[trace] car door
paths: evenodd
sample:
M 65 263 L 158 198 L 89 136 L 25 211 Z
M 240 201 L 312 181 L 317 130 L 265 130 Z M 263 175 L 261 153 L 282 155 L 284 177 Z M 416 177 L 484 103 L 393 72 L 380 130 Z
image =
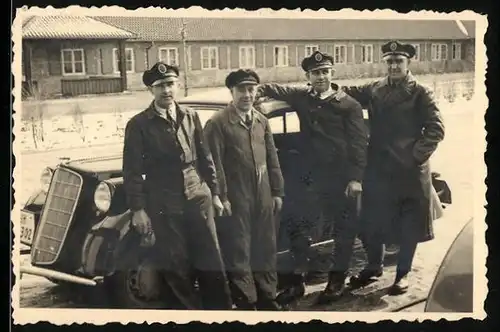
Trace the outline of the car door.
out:
M 283 251 L 289 249 L 290 243 L 290 237 L 294 233 L 301 232 L 314 233 L 315 226 L 306 223 L 318 220 L 317 216 L 319 209 L 315 206 L 316 202 L 307 173 L 307 169 L 304 169 L 304 162 L 300 152 L 299 145 L 301 137 L 300 124 L 296 111 L 291 108 L 286 108 L 275 111 L 268 117 L 277 150 L 281 168 L 285 183 L 285 195 L 283 207 L 279 223 L 278 251 Z

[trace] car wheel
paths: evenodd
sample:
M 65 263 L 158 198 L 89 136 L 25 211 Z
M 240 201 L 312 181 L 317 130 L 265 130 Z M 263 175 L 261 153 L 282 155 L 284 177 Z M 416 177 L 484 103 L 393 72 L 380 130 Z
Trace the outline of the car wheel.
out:
M 399 253 L 399 249 L 400 249 L 399 245 L 392 244 L 390 245 L 386 245 L 385 248 L 385 255 L 390 255 L 388 256 L 395 255 L 398 253 Z
M 104 284 L 105 288 L 111 292 L 111 296 L 112 304 L 119 308 L 130 308 L 128 309 L 141 308 L 147 309 L 162 308 L 163 303 L 160 301 L 161 281 L 160 276 L 150 263 L 140 263 L 135 266 L 117 272 L 111 276 L 105 279 Z

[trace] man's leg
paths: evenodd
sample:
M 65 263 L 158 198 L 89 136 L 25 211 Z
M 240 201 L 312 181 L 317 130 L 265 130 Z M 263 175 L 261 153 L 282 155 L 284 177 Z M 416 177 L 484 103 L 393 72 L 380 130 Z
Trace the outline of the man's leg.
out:
M 158 267 L 162 274 L 165 282 L 169 285 L 172 292 L 185 309 L 197 310 L 201 309 L 201 304 L 192 282 L 192 269 L 188 249 L 188 240 L 186 236 L 186 226 L 183 215 L 162 212 L 151 216 L 152 224 L 156 239 L 155 247 L 158 251 L 156 262 Z
M 313 213 L 316 209 L 312 209 L 307 192 L 305 198 L 302 190 L 291 197 L 285 197 L 285 202 L 289 205 L 284 208 L 287 213 L 284 217 L 288 219 L 284 222 L 287 226 L 286 231 L 290 240 L 290 249 L 292 257 L 292 268 L 286 288 L 277 296 L 277 302 L 282 305 L 287 305 L 300 298 L 305 294 L 305 279 L 308 271 L 312 240 L 311 234 L 314 227 L 317 223 L 317 214 Z
M 251 237 L 250 214 L 249 202 L 243 201 L 233 201 L 231 206 L 232 210 L 232 216 L 221 219 L 217 224 L 217 229 L 218 237 L 226 270 L 233 302 L 238 309 L 243 309 L 254 310 L 257 299 L 257 296 L 250 264 Z
M 372 282 L 373 278 L 377 278 L 381 276 L 383 272 L 384 251 L 384 245 L 387 233 L 391 228 L 390 224 L 399 210 L 398 202 L 394 198 L 394 194 L 390 187 L 390 181 L 380 176 L 377 177 L 371 176 L 363 183 L 362 204 L 362 209 L 358 227 L 368 261 L 366 267 L 358 274 L 350 278 L 352 287 L 362 287 Z
M 194 267 L 198 273 L 198 280 L 200 292 L 205 310 L 227 310 L 231 309 L 232 305 L 229 288 L 216 231 L 211 195 L 209 190 L 203 186 L 199 194 L 187 202 L 186 209 L 186 222 L 189 232 L 191 252 L 193 259 Z
M 390 293 L 397 294 L 405 293 L 409 287 L 407 277 L 411 270 L 414 257 L 418 244 L 418 235 L 420 234 L 418 224 L 423 222 L 422 219 L 422 208 L 420 207 L 418 199 L 408 199 L 401 202 L 401 218 L 396 221 L 400 223 L 400 249 L 398 255 L 398 259 L 395 282 L 391 288 Z
M 252 222 L 251 255 L 251 266 L 257 294 L 257 309 L 264 310 L 278 310 L 279 308 L 275 302 L 277 285 L 277 245 L 276 222 L 272 207 L 272 200 L 270 198 L 260 203 L 260 208 L 256 212 Z
M 327 302 L 334 301 L 341 297 L 345 289 L 345 280 L 348 272 L 353 250 L 357 228 L 356 198 L 349 198 L 345 196 L 345 186 L 343 182 L 338 181 L 332 188 L 330 197 L 334 198 L 327 207 L 325 203 L 325 209 L 334 221 L 333 235 L 334 247 L 331 257 L 332 265 L 329 275 L 328 283 L 320 298 L 320 302 Z

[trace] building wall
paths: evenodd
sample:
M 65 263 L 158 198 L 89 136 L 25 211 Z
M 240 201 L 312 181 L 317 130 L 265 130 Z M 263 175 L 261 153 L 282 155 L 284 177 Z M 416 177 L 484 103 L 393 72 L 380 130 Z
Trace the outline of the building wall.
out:
M 61 92 L 61 80 L 73 78 L 82 78 L 96 76 L 103 76 L 120 77 L 119 73 L 115 73 L 113 69 L 113 48 L 118 48 L 118 41 L 69 41 L 46 40 L 42 41 L 28 41 L 29 48 L 23 49 L 23 52 L 31 52 L 31 70 L 32 80 L 36 82 L 43 95 L 50 96 L 58 96 Z M 61 49 L 83 49 L 85 71 L 83 75 L 67 75 L 63 74 Z M 25 70 L 23 67 L 23 74 Z
M 254 46 L 255 68 L 262 81 L 293 82 L 305 80 L 305 76 L 300 64 L 305 55 L 305 49 L 308 44 L 318 46 L 320 51 L 334 55 L 335 46 L 345 45 L 346 52 L 345 63 L 335 63 L 335 78 L 357 78 L 382 76 L 385 72 L 380 50 L 383 41 L 365 41 L 361 40 L 356 42 L 316 41 L 283 42 L 279 41 L 255 42 L 216 42 L 212 43 L 188 42 L 186 49 L 187 65 L 184 64 L 184 49 L 182 43 L 152 42 L 127 42 L 125 47 L 133 52 L 132 70 L 127 75 L 128 90 L 140 90 L 145 88 L 142 82 L 142 73 L 159 59 L 159 53 L 162 48 L 174 48 L 178 51 L 175 59 L 181 70 L 181 82 L 184 82 L 184 67 L 188 68 L 187 87 L 207 87 L 222 86 L 228 73 L 240 66 L 239 50 L 241 45 Z M 50 95 L 58 95 L 61 90 L 61 79 L 73 76 L 62 76 L 61 48 L 82 48 L 84 53 L 86 73 L 77 77 L 100 76 L 108 76 L 119 77 L 119 73 L 114 71 L 113 61 L 113 48 L 118 48 L 118 41 L 104 41 L 100 42 L 90 41 L 46 41 L 42 42 L 31 42 L 32 78 Z M 461 60 L 452 60 L 452 41 L 406 41 L 420 46 L 420 60 L 411 62 L 411 69 L 416 74 L 450 72 L 473 71 L 474 43 L 470 41 L 461 41 Z M 216 47 L 218 54 L 218 66 L 213 69 L 202 69 L 202 47 Z M 274 67 L 274 45 L 286 45 L 288 49 L 288 67 Z M 447 60 L 431 61 L 431 43 L 447 44 Z M 373 45 L 372 63 L 362 63 L 362 45 Z
M 186 49 L 188 56 L 188 87 L 210 87 L 223 85 L 225 78 L 230 71 L 239 68 L 239 46 L 253 46 L 255 51 L 255 69 L 263 81 L 291 82 L 303 80 L 305 76 L 300 64 L 305 55 L 305 45 L 317 45 L 320 51 L 333 55 L 336 45 L 346 45 L 346 63 L 335 65 L 335 77 L 340 78 L 351 78 L 376 77 L 384 75 L 385 68 L 381 58 L 380 48 L 384 42 L 380 41 L 365 41 L 361 40 L 354 42 L 327 42 L 323 41 L 291 42 L 270 41 L 266 42 L 190 42 Z M 466 41 L 460 41 L 461 47 L 461 60 L 452 60 L 452 47 L 453 41 L 418 41 L 407 41 L 407 42 L 420 45 L 420 60 L 411 62 L 412 71 L 416 74 L 469 71 L 473 70 L 471 50 L 473 43 Z M 141 53 L 140 49 L 149 46 L 150 66 L 153 62 L 158 60 L 158 50 L 162 47 L 177 48 L 178 59 L 181 70 L 181 79 L 184 83 L 184 51 L 181 43 L 141 43 L 129 42 L 126 47 L 132 47 Z M 201 60 L 201 49 L 207 46 L 217 47 L 219 63 L 216 69 L 202 69 Z M 273 52 L 274 45 L 286 45 L 288 49 L 288 67 L 275 67 L 273 63 L 274 59 Z M 432 43 L 447 44 L 447 60 L 431 61 L 431 47 Z M 129 90 L 144 89 L 141 78 L 143 69 L 137 64 L 135 73 L 128 74 Z M 373 45 L 373 58 L 371 63 L 362 63 L 362 44 Z

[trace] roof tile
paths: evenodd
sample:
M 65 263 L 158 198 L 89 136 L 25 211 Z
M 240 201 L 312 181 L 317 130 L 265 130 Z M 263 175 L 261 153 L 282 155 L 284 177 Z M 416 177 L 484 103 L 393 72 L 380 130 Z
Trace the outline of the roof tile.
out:
M 467 37 L 454 20 L 377 20 L 355 19 L 300 19 L 246 18 L 202 18 L 111 16 L 94 16 L 95 19 L 135 33 L 138 40 L 151 41 L 181 41 L 180 32 L 185 21 L 187 39 L 192 41 L 267 40 L 387 40 L 393 39 L 406 40 L 421 40 L 466 39 Z
M 24 20 L 22 30 L 23 38 L 26 39 L 124 39 L 133 38 L 135 34 L 94 19 L 90 17 L 80 16 L 71 16 L 55 15 L 53 16 L 32 16 Z

